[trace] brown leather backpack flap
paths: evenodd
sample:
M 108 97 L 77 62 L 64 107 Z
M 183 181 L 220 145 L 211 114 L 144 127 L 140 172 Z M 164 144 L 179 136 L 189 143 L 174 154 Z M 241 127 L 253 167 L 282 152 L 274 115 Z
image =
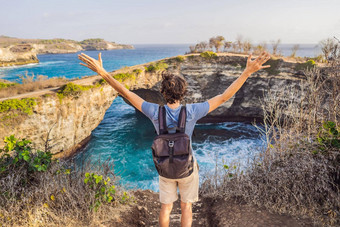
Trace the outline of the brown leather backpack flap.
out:
M 189 149 L 190 147 L 190 138 L 186 134 L 183 136 L 184 133 L 176 133 L 176 137 L 174 134 L 168 134 L 158 135 L 155 139 L 153 144 L 152 145 L 152 149 L 155 153 L 155 156 L 160 157 L 170 156 L 169 155 L 169 150 L 173 140 L 173 151 L 174 151 L 173 155 L 188 155 L 191 150 Z

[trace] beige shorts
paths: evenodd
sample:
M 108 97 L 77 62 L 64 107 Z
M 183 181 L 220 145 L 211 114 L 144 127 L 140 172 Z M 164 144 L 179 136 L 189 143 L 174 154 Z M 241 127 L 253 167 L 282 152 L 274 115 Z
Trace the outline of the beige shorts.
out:
M 198 172 L 199 168 L 196 159 L 194 159 L 194 169 L 193 173 L 189 176 L 184 178 L 178 179 L 171 179 L 160 176 L 159 177 L 159 181 L 160 201 L 161 203 L 166 204 L 172 203 L 178 199 L 177 186 L 178 185 L 179 190 L 181 198 L 181 201 L 186 203 L 190 202 L 191 203 L 198 201 L 199 181 L 199 177 Z

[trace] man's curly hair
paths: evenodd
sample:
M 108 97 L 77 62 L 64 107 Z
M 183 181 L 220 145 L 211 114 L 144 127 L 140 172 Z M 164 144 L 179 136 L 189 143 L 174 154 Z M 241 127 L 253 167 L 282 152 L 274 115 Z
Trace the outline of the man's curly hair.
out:
M 183 99 L 187 92 L 187 83 L 185 79 L 183 77 L 179 76 L 166 72 L 162 73 L 162 74 L 161 93 L 165 99 L 167 103 L 172 104 L 177 100 L 181 101 Z

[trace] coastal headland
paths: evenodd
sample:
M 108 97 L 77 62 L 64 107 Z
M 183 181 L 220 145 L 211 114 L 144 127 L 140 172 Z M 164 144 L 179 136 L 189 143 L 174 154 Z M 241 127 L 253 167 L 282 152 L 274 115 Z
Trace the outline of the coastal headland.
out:
M 0 36 L 0 67 L 5 67 L 10 66 L 30 64 L 39 62 L 37 55 L 42 54 L 53 54 L 70 53 L 74 53 L 79 51 L 90 50 L 103 50 L 126 49 L 132 49 L 135 48 L 131 45 L 122 44 L 118 44 L 114 42 L 110 42 L 103 39 L 98 38 L 94 39 L 86 39 L 82 41 L 78 41 L 66 39 L 26 39 L 16 38 L 5 36 Z

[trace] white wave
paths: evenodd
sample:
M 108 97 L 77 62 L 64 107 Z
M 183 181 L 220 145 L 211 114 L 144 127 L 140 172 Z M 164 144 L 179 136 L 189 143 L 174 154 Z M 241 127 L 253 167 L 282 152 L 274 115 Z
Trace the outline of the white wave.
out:
M 11 69 L 25 68 L 42 67 L 49 65 L 64 63 L 66 61 L 48 61 L 46 62 L 32 63 L 24 65 L 14 66 L 10 66 L 2 67 L 0 68 L 0 72 L 2 71 L 13 70 Z
M 11 69 L 23 68 L 28 67 L 26 68 L 31 68 L 39 64 L 40 63 L 29 63 L 31 64 L 22 65 L 12 66 L 8 66 L 2 67 L 1 66 L 0 71 L 4 70 L 3 71 Z
M 209 167 L 213 168 L 216 164 L 220 165 L 237 162 L 242 166 L 247 166 L 248 160 L 253 158 L 254 156 L 259 150 L 263 145 L 261 141 L 257 139 L 239 139 L 241 140 L 231 139 L 218 144 L 210 142 L 209 137 L 204 143 L 195 145 L 197 146 L 194 152 L 198 162 L 203 164 L 209 168 Z

